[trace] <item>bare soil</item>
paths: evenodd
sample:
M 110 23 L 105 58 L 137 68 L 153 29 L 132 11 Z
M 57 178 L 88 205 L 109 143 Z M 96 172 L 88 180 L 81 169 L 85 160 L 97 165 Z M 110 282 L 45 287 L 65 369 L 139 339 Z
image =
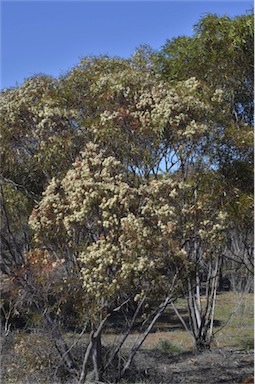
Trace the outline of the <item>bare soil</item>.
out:
M 139 383 L 148 384 L 146 383 L 155 384 L 181 384 L 179 383 L 188 384 L 235 384 L 242 383 L 245 378 L 253 376 L 254 372 L 254 350 L 235 350 L 228 348 L 223 348 L 205 351 L 201 353 L 193 352 L 183 352 L 176 354 L 163 353 L 159 351 L 147 350 L 141 351 L 137 355 L 135 359 L 133 368 L 130 372 L 127 381 L 133 384 Z

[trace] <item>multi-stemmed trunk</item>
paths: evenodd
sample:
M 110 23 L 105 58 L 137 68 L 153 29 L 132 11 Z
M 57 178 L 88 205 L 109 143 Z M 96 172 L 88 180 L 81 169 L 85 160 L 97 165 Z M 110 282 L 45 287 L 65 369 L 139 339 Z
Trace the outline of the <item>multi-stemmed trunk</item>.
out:
M 189 276 L 186 294 L 187 294 L 187 304 L 189 316 L 189 324 L 187 324 L 184 318 L 176 306 L 174 302 L 170 302 L 175 312 L 185 329 L 191 337 L 194 344 L 198 351 L 209 349 L 213 338 L 213 326 L 215 313 L 216 297 L 218 284 L 220 264 L 220 257 L 216 257 L 207 262 L 207 275 L 205 280 L 205 276 L 197 263 L 197 268 L 193 275 Z
M 213 336 L 213 325 L 218 281 L 219 263 L 219 258 L 216 258 L 214 261 L 209 263 L 208 266 L 207 278 L 205 282 L 205 295 L 202 296 L 201 291 L 202 287 L 201 274 L 197 270 L 193 279 L 189 278 L 188 283 L 188 303 L 190 327 L 197 350 L 201 350 L 210 348 L 211 343 Z
M 91 377 L 92 374 L 91 380 L 92 379 L 96 382 L 101 381 L 103 371 L 102 360 L 102 352 L 101 335 L 103 327 L 106 321 L 109 316 L 106 316 L 99 325 L 99 326 L 91 331 L 89 344 L 87 347 L 83 362 L 81 373 L 80 372 L 79 384 L 83 384 L 86 379 L 88 374 L 89 358 L 92 358 L 93 367 L 93 371 L 89 373 Z

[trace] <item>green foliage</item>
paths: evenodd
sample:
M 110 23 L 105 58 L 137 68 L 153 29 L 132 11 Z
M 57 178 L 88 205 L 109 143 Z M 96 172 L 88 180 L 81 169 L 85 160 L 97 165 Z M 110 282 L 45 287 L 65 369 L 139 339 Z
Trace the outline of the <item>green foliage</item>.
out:
M 244 210 L 252 209 L 250 197 L 253 193 L 253 102 L 254 50 L 253 46 L 254 34 L 254 17 L 252 12 L 248 12 L 246 15 L 238 16 L 232 19 L 227 16 L 220 16 L 209 14 L 200 19 L 194 29 L 195 34 L 191 37 L 183 36 L 168 40 L 158 55 L 157 60 L 158 72 L 162 78 L 174 84 L 178 81 L 187 79 L 193 76 L 212 90 L 219 90 L 222 94 L 220 110 L 214 105 L 214 118 L 215 130 L 210 135 L 211 141 L 206 150 L 209 162 L 214 165 L 224 177 L 222 181 L 225 186 L 225 202 L 228 206 L 230 215 L 233 219 L 242 221 L 241 213 L 237 208 L 237 196 L 243 195 L 242 199 L 246 201 Z M 236 219 L 232 216 L 235 209 Z
M 159 57 L 158 62 L 160 73 L 170 81 L 184 80 L 192 76 L 207 83 L 215 88 L 223 88 L 226 92 L 225 96 L 229 103 L 229 110 L 236 113 L 239 119 L 243 118 L 248 122 L 253 121 L 252 93 L 253 95 L 253 41 L 254 37 L 253 18 L 253 12 L 246 15 L 239 16 L 232 19 L 227 16 L 220 17 L 213 14 L 209 14 L 202 18 L 195 26 L 195 33 L 193 37 L 179 37 L 167 42 L 161 51 Z
M 160 340 L 158 344 L 157 343 L 156 348 L 162 352 L 171 354 L 173 353 L 177 353 L 181 351 L 181 349 L 179 345 L 175 344 L 173 344 L 166 339 L 162 339 L 164 340 Z
M 1 126 L 2 146 L 3 150 L 1 155 L 2 175 L 7 178 L 22 186 L 30 193 L 40 194 L 44 188 L 46 183 L 54 176 L 62 172 L 65 168 L 65 164 L 69 165 L 74 159 L 77 139 L 73 122 L 75 115 L 75 110 L 66 109 L 59 97 L 58 82 L 49 77 L 43 76 L 37 76 L 27 80 L 19 87 L 15 89 L 6 90 L 1 93 L 0 103 L 1 111 Z
M 0 224 L 1 232 L 1 246 L 2 268 L 6 273 L 10 272 L 12 265 L 20 265 L 24 262 L 23 249 L 28 246 L 29 238 L 29 234 L 28 219 L 33 206 L 31 196 L 27 195 L 21 187 L 21 189 L 10 180 L 1 180 L 0 185 L 1 220 Z
M 79 112 L 75 121 L 79 132 L 83 133 L 87 139 L 95 142 L 109 154 L 122 162 L 127 171 L 131 171 L 148 176 L 160 163 L 163 158 L 177 152 L 176 156 L 179 157 L 179 146 L 183 146 L 181 154 L 185 155 L 192 148 L 192 154 L 200 147 L 203 139 L 203 148 L 208 144 L 208 138 L 216 118 L 215 109 L 220 108 L 221 98 L 221 93 L 213 92 L 194 79 L 190 79 L 177 83 L 174 87 L 159 79 L 155 73 L 153 65 L 148 66 L 148 55 L 146 59 L 147 64 L 143 63 L 144 53 L 138 50 L 131 60 L 102 58 L 86 58 L 63 79 L 61 83 L 62 96 L 72 108 L 75 103 L 79 108 Z

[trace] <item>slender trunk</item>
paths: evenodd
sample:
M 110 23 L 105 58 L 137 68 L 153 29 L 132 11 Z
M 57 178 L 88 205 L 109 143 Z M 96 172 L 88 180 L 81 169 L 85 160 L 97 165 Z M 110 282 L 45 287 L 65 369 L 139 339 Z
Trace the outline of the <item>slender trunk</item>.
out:
M 122 306 L 126 304 L 130 300 L 128 299 L 119 306 L 106 315 L 95 330 L 92 331 L 90 337 L 90 341 L 87 347 L 84 358 L 79 380 L 79 384 L 83 384 L 85 382 L 88 372 L 88 366 L 89 358 L 92 357 L 94 372 L 97 381 L 101 380 L 103 372 L 102 361 L 102 355 L 101 336 L 103 328 L 107 320 L 113 312 L 116 312 L 120 310 Z
M 96 381 L 101 381 L 103 368 L 102 365 L 102 353 L 101 334 L 101 330 L 98 334 L 97 331 L 94 335 L 94 339 L 92 352 L 92 356 L 93 366 L 95 378 Z
M 212 274 L 211 281 L 211 293 L 209 303 L 209 308 L 208 310 L 206 322 L 207 322 L 208 336 L 208 337 L 211 342 L 213 331 L 213 326 L 215 307 L 216 301 L 216 297 L 218 281 L 219 277 L 218 278 L 219 266 L 219 259 L 217 259 L 215 265 L 215 267 Z
M 166 309 L 167 305 L 171 303 L 171 298 L 168 296 L 163 303 L 160 304 L 158 308 L 156 313 L 151 322 L 145 331 L 141 339 L 134 343 L 134 344 L 129 355 L 128 359 L 119 376 L 117 380 L 118 383 L 122 377 L 123 378 L 130 365 L 132 362 L 135 355 L 143 343 L 145 339 L 146 339 L 152 328 L 155 323 L 164 311 Z
M 141 300 L 138 306 L 126 331 L 120 340 L 118 344 L 114 349 L 105 367 L 105 370 L 111 365 L 121 348 L 124 343 L 129 335 L 132 328 L 138 315 L 143 304 L 145 300 L 146 296 L 144 296 Z
M 193 343 L 195 343 L 195 339 L 193 334 L 192 333 L 188 328 L 186 323 L 183 317 L 178 310 L 174 303 L 172 302 L 171 304 L 177 316 L 181 322 L 185 329 L 192 339 Z
M 93 337 L 93 331 L 91 334 L 90 341 L 85 353 L 83 361 L 82 368 L 79 380 L 79 384 L 83 384 L 85 381 L 87 375 L 88 367 L 88 361 L 92 351 L 93 345 L 93 341 L 92 343 Z
M 196 346 L 199 351 L 210 348 L 211 340 L 212 342 L 214 316 L 217 290 L 218 279 L 219 263 L 218 257 L 215 262 L 214 269 L 212 265 L 213 261 L 212 261 L 209 269 L 207 285 L 208 285 L 206 295 L 206 304 L 202 314 L 200 327 L 198 334 L 196 338 Z
M 82 368 L 79 380 L 79 384 L 83 384 L 85 382 L 88 372 L 88 366 L 90 355 L 92 358 L 93 366 L 95 377 L 97 381 L 101 380 L 102 372 L 102 356 L 101 335 L 104 324 L 110 315 L 109 313 L 101 322 L 96 330 L 92 331 L 90 337 L 90 341 L 87 347 L 83 362 Z
M 101 335 L 101 331 L 96 330 L 91 332 L 89 346 L 88 344 L 84 358 L 81 372 L 79 380 L 79 384 L 84 383 L 87 377 L 88 373 L 88 369 L 89 359 L 91 355 L 93 366 L 93 370 L 90 374 L 90 379 L 97 382 L 101 381 L 102 375 L 102 354 Z
M 216 279 L 214 280 L 216 280 L 214 288 L 213 297 L 212 307 L 211 314 L 211 318 L 209 332 L 209 337 L 211 341 L 213 334 L 213 325 L 215 309 L 216 301 L 217 285 L 217 276 Z
M 200 329 L 202 321 L 201 316 L 201 301 L 200 290 L 199 285 L 196 284 L 196 295 L 192 297 L 194 309 L 196 320 L 197 328 Z
M 190 278 L 188 281 L 188 305 L 190 321 L 190 325 L 195 339 L 198 332 L 198 329 L 197 318 L 194 305 L 195 300 L 194 296 L 192 282 Z

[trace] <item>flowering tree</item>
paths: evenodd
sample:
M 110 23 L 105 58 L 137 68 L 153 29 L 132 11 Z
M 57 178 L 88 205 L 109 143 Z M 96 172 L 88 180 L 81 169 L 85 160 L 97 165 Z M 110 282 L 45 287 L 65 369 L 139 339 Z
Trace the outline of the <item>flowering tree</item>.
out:
M 219 243 L 224 215 L 221 211 L 212 214 L 213 207 L 204 192 L 194 201 L 193 185 L 175 180 L 167 175 L 158 180 L 153 179 L 134 188 L 126 183 L 122 164 L 112 157 L 106 157 L 98 147 L 91 143 L 86 146 L 81 158 L 77 159 L 73 166 L 61 181 L 53 179 L 46 190 L 43 199 L 31 215 L 30 224 L 35 233 L 36 241 L 62 257 L 66 258 L 69 273 L 79 272 L 85 290 L 87 314 L 92 323 L 93 335 L 90 348 L 96 355 L 94 368 L 99 378 L 102 371 L 99 361 L 100 351 L 100 338 L 103 325 L 113 310 L 131 297 L 137 302 L 158 292 L 167 304 L 172 303 L 182 288 L 193 298 L 193 290 L 199 291 L 199 285 L 197 281 L 203 262 L 209 266 L 208 276 L 210 280 L 216 279 L 217 271 L 217 255 L 211 253 Z M 199 249 L 199 256 L 194 251 L 194 242 L 203 242 Z M 205 311 L 208 318 L 205 328 L 206 332 L 213 307 Z M 212 297 L 216 293 L 208 288 L 208 296 Z M 192 329 L 195 337 L 199 338 L 197 331 Z M 85 378 L 85 367 L 81 381 Z M 186 205 L 182 204 L 186 195 Z M 211 260 L 209 265 L 206 259 Z M 193 280 L 194 273 L 197 277 Z
M 76 155 L 83 146 L 82 139 L 76 131 L 74 125 L 75 109 L 67 109 L 59 95 L 59 82 L 48 76 L 34 76 L 23 83 L 20 87 L 3 90 L 0 95 L 1 146 L 1 174 L 0 178 L 1 188 L 1 206 L 2 214 L 1 227 L 2 245 L 3 247 L 1 265 L 5 272 L 11 273 L 13 267 L 23 261 L 22 253 L 29 248 L 30 238 L 29 228 L 27 224 L 28 218 L 35 203 L 40 200 L 40 196 L 45 187 L 54 175 L 58 175 L 66 171 L 74 160 Z M 81 147 L 77 148 L 79 142 Z
M 100 344 L 99 339 L 102 331 L 97 332 L 102 323 L 103 314 L 108 312 L 131 296 L 137 300 L 147 293 L 158 288 L 152 280 L 158 278 L 158 271 L 163 268 L 161 257 L 163 251 L 167 252 L 160 243 L 160 239 L 152 243 L 153 227 L 145 224 L 140 212 L 143 197 L 141 191 L 131 187 L 123 180 L 125 176 L 121 173 L 122 165 L 112 157 L 105 158 L 96 146 L 91 144 L 86 147 L 81 159 L 77 159 L 73 167 L 61 181 L 53 180 L 45 192 L 44 197 L 38 207 L 32 214 L 30 223 L 35 232 L 37 241 L 49 247 L 58 255 L 65 256 L 69 273 L 80 272 L 86 294 L 87 315 L 92 322 L 93 336 L 97 335 L 97 358 L 100 354 Z M 168 257 L 174 263 L 175 255 L 170 253 Z M 96 358 L 96 365 L 100 364 Z
M 20 185 L 20 184 L 30 192 L 40 193 L 45 186 L 45 182 L 49 182 L 52 177 L 60 172 L 64 165 L 73 161 L 77 137 L 74 134 L 75 128 L 73 125 L 73 121 L 75 114 L 75 110 L 65 108 L 59 96 L 59 85 L 57 81 L 47 76 L 36 76 L 27 80 L 19 87 L 15 89 L 9 89 L 2 91 L 0 100 L 1 114 L 1 131 L 3 147 L 2 158 L 2 173 L 5 178 L 10 179 Z M 37 180 L 37 189 L 33 190 L 29 184 L 32 177 Z M 58 166 L 61 162 L 61 168 Z
M 87 378 L 89 357 L 93 359 L 95 377 L 98 381 L 107 371 L 118 354 L 138 315 L 148 315 L 153 298 L 160 297 L 157 308 L 118 374 L 119 378 L 124 375 L 141 344 L 166 306 L 171 304 L 199 350 L 208 348 L 213 336 L 213 322 L 218 280 L 222 269 L 222 260 L 239 247 L 237 260 L 252 270 L 250 241 L 252 237 L 247 231 L 246 217 L 251 221 L 251 160 L 252 136 L 250 110 L 250 63 L 238 69 L 239 78 L 247 79 L 241 91 L 237 89 L 238 81 L 232 86 L 234 69 L 228 72 L 229 64 L 236 66 L 241 55 L 243 59 L 251 50 L 242 55 L 241 43 L 236 37 L 236 27 L 249 27 L 250 19 L 231 20 L 208 16 L 198 24 L 195 38 L 181 39 L 166 44 L 159 58 L 146 47 L 139 50 L 129 59 L 102 57 L 85 58 L 63 78 L 56 80 L 46 76 L 37 76 L 27 80 L 20 88 L 2 91 L 0 99 L 3 149 L 2 154 L 1 197 L 2 220 L 1 225 L 3 254 L 1 266 L 22 291 L 25 302 L 32 303 L 54 337 L 56 346 L 68 370 L 80 376 L 80 384 Z M 68 300 L 78 307 L 82 320 L 90 321 L 91 337 L 81 370 L 77 369 L 72 353 L 61 336 L 59 325 L 65 316 L 65 304 Z M 102 357 L 101 334 L 107 321 L 112 314 L 125 308 L 131 301 L 136 303 L 134 315 L 107 361 Z M 179 294 L 186 297 L 189 314 L 189 325 L 185 322 L 174 303 Z M 222 59 L 222 51 L 233 31 L 239 54 L 230 47 L 231 58 Z M 220 60 L 206 48 L 213 25 L 217 29 L 209 46 L 220 45 Z M 249 242 L 244 247 L 233 240 L 233 228 Z M 182 58 L 188 58 L 188 68 L 182 66 Z M 197 65 L 197 51 L 204 60 Z M 224 64 L 224 71 L 218 71 L 219 62 Z M 28 228 L 28 217 L 33 236 Z M 228 26 L 234 29 L 228 35 Z

